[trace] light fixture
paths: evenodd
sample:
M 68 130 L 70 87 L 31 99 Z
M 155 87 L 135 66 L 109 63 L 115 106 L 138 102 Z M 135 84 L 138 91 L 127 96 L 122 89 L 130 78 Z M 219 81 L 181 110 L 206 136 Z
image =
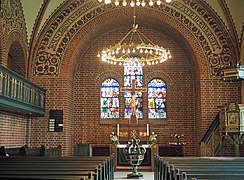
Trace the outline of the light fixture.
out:
M 105 4 L 109 4 L 113 3 L 117 6 L 121 4 L 121 5 L 125 6 L 130 5 L 132 7 L 136 6 L 140 6 L 140 5 L 144 7 L 145 6 L 147 5 L 152 6 L 155 4 L 157 5 L 161 5 L 163 1 L 165 1 L 167 3 L 171 3 L 172 0 L 102 0 L 98 0 L 98 2 L 104 2 Z
M 131 30 L 116 44 L 105 48 L 104 47 L 102 51 L 98 52 L 98 53 L 97 57 L 101 58 L 101 60 L 110 64 L 117 65 L 115 64 L 122 65 L 123 65 L 128 62 L 134 61 L 142 64 L 142 66 L 147 65 L 155 65 L 161 63 L 172 57 L 171 56 L 170 51 L 165 49 L 165 48 L 156 44 L 155 44 L 140 31 L 139 32 L 138 26 L 135 22 L 136 17 L 135 14 L 135 7 L 134 10 L 134 22 Z
M 221 73 L 221 80 L 224 81 L 228 82 L 232 81 L 233 82 L 241 80 L 244 80 L 244 65 L 241 65 L 241 64 L 244 59 L 244 54 L 237 63 L 237 66 L 228 67 L 221 70 L 220 75 Z

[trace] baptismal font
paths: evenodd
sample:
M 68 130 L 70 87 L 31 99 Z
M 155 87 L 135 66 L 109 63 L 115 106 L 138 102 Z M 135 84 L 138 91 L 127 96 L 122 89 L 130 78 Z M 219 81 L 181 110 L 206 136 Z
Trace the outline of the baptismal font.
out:
M 143 174 L 139 172 L 138 171 L 138 167 L 143 161 L 148 148 L 150 148 L 155 144 L 157 143 L 157 135 L 153 132 L 149 134 L 150 131 L 149 124 L 135 124 L 131 123 L 129 124 L 117 124 L 116 129 L 117 127 L 117 133 L 112 132 L 110 135 L 110 139 L 112 143 L 117 147 L 115 148 L 120 150 L 121 154 L 132 167 L 132 173 L 131 173 L 127 175 L 127 179 L 138 179 L 143 178 Z M 137 137 L 137 136 L 141 138 L 137 138 Z

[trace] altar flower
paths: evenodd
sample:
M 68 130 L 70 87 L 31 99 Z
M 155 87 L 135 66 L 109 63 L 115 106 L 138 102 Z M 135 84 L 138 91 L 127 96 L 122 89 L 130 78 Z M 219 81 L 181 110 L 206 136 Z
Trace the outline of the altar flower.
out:
M 113 131 L 110 135 L 110 139 L 112 143 L 117 145 L 119 142 L 118 138 L 114 133 Z
M 156 135 L 153 131 L 152 133 L 149 137 L 149 142 L 148 140 L 149 144 L 151 144 L 152 145 L 157 143 L 157 133 Z

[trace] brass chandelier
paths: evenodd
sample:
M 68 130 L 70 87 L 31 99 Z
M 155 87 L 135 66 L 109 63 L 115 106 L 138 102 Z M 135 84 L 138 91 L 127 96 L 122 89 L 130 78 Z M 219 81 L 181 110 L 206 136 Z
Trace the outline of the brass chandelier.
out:
M 138 25 L 135 22 L 136 17 L 135 14 L 135 7 L 134 9 L 134 22 L 132 28 L 117 44 L 104 48 L 103 49 L 102 51 L 98 52 L 97 57 L 101 58 L 102 61 L 111 64 L 116 65 L 116 64 L 120 65 L 124 65 L 124 64 L 132 61 L 140 63 L 142 66 L 147 65 L 155 65 L 163 62 L 172 57 L 170 51 L 161 46 L 155 44 L 148 38 L 138 29 Z
M 130 5 L 131 7 L 138 6 L 143 6 L 143 7 L 147 5 L 152 6 L 155 4 L 160 5 L 161 5 L 164 0 L 98 0 L 98 2 L 104 2 L 105 4 L 109 4 L 113 3 L 117 6 L 121 4 L 124 6 Z M 173 0 L 165 0 L 166 3 L 169 3 Z

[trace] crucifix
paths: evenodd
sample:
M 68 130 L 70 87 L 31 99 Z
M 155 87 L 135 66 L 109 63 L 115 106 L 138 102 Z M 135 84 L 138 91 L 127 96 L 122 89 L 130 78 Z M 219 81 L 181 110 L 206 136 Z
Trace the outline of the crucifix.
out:
M 135 79 L 132 79 L 132 84 L 130 88 L 121 88 L 120 92 L 130 92 L 131 94 L 131 115 L 130 119 L 132 123 L 136 123 L 137 122 L 136 117 L 136 92 L 147 92 L 147 89 L 145 88 L 138 88 L 136 87 L 136 83 Z

